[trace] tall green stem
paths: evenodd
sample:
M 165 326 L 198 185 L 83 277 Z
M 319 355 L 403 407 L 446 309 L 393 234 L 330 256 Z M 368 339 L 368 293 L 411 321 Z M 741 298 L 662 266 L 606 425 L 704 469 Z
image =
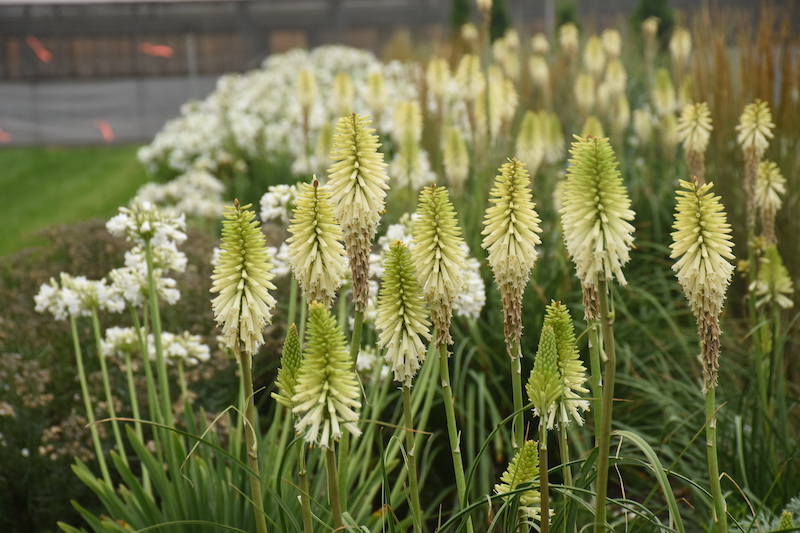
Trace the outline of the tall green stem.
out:
M 155 348 L 156 352 L 156 366 L 162 406 L 162 412 L 166 425 L 170 426 L 174 425 L 173 420 L 172 405 L 166 365 L 164 358 L 162 343 L 162 332 L 155 278 L 152 245 L 148 239 L 145 243 L 146 258 L 148 273 L 148 293 L 152 318 L 152 324 Z
M 513 408 L 516 413 L 512 425 L 512 446 L 515 450 L 522 447 L 524 440 L 524 421 L 522 388 L 521 371 L 521 355 L 519 349 L 519 340 L 514 340 L 510 347 L 512 355 L 511 360 L 512 393 L 513 397 Z
M 728 530 L 727 525 L 726 504 L 721 489 L 719 469 L 717 456 L 716 435 L 716 412 L 715 387 L 713 383 L 707 381 L 705 384 L 706 389 L 705 408 L 707 423 L 706 429 L 707 441 L 707 455 L 709 474 L 713 504 L 713 510 L 714 530 L 718 533 L 727 533 Z
M 570 464 L 570 456 L 567 435 L 567 425 L 559 422 L 558 427 L 559 443 L 560 459 L 562 466 L 564 490 L 570 490 L 573 484 L 572 468 Z M 572 498 L 566 497 L 564 499 L 563 512 L 565 532 L 566 532 L 567 523 L 566 519 L 568 515 L 568 509 Z
M 339 483 L 338 476 L 335 452 L 333 447 L 326 449 L 325 454 L 328 486 L 331 510 L 333 517 L 334 529 L 339 530 L 343 529 L 342 509 L 340 501 Z
M 259 431 L 254 407 L 253 386 L 251 367 L 252 363 L 252 357 L 249 353 L 242 354 L 237 344 L 234 348 L 235 355 L 241 366 L 241 374 L 242 384 L 245 396 L 245 415 L 248 423 L 245 431 L 248 467 L 255 473 L 250 476 L 250 482 L 257 533 L 267 533 L 267 529 L 263 507 L 263 500 L 258 458 L 258 439 Z
M 298 445 L 298 471 L 300 494 L 304 533 L 313 533 L 313 527 L 308 480 L 305 460 L 306 452 L 306 447 L 305 442 L 301 441 Z
M 407 460 L 407 466 L 409 477 L 410 500 L 412 513 L 414 517 L 414 530 L 420 532 L 424 531 L 417 476 L 415 446 L 415 438 L 413 430 L 413 420 L 410 387 L 402 386 L 403 395 L 404 413 Z
M 593 399 L 592 402 L 595 436 L 595 445 L 599 443 L 600 428 L 602 424 L 602 401 L 603 395 L 602 376 L 601 355 L 602 345 L 601 347 L 600 325 L 599 320 L 592 319 L 589 324 L 589 347 L 591 374 L 590 385 Z
M 122 462 L 127 466 L 128 464 L 127 454 L 118 424 L 114 399 L 111 389 L 107 366 L 102 347 L 102 343 L 100 333 L 100 327 L 98 314 L 96 309 L 92 309 L 92 320 L 93 330 L 97 353 L 100 363 L 104 389 L 113 431 Z
M 82 358 L 82 354 L 78 334 L 76 320 L 74 316 L 70 315 L 70 324 L 79 376 L 82 394 L 87 415 L 87 419 L 96 454 L 103 478 L 108 487 L 113 487 L 95 421 L 94 410 L 89 390 Z
M 550 521 L 549 486 L 548 457 L 547 432 L 547 424 L 545 418 L 539 418 L 539 453 L 540 475 L 540 494 L 541 516 L 541 522 L 540 533 L 549 533 Z
M 340 445 L 339 472 L 341 472 L 339 489 L 341 500 L 342 509 L 347 510 L 347 482 L 349 471 L 349 463 L 350 455 L 349 451 L 350 439 L 350 433 L 346 431 L 341 438 Z M 364 319 L 364 311 L 355 310 L 355 314 L 350 346 L 350 358 L 353 372 L 357 372 L 357 358 L 359 353 Z
M 594 529 L 595 533 L 600 533 L 605 530 L 609 459 L 610 437 L 611 431 L 616 359 L 613 332 L 609 317 L 608 292 L 608 284 L 606 280 L 601 280 L 598 289 L 598 299 L 603 341 L 607 358 L 604 371 L 603 395 L 601 427 L 598 442 L 598 450 L 597 497 Z
M 160 414 L 160 406 L 157 399 L 157 394 L 155 382 L 150 361 L 150 356 L 146 333 L 140 323 L 138 315 L 134 308 L 130 308 L 133 323 L 136 330 L 140 345 L 140 350 L 142 358 L 142 364 L 144 368 L 147 385 L 148 401 L 148 409 L 151 420 L 156 421 L 162 420 Z
M 455 475 L 456 485 L 459 502 L 459 506 L 463 508 L 467 503 L 467 495 L 463 463 L 459 439 L 459 434 L 456 422 L 453 397 L 450 379 L 448 359 L 448 350 L 446 344 L 442 343 L 439 347 L 440 373 L 446 418 L 451 452 Z M 467 523 L 467 529 L 468 533 L 472 533 L 473 529 L 472 521 L 470 516 Z

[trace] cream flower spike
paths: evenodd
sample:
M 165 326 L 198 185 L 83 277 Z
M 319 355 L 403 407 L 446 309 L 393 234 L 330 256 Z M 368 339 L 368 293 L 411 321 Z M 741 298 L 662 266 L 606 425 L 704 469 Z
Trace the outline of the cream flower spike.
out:
M 711 192 L 713 182 L 701 186 L 697 181 L 689 182 L 681 180 L 680 185 L 683 190 L 677 190 L 677 202 L 670 258 L 676 259 L 673 268 L 689 302 L 698 324 L 698 331 L 702 341 L 702 358 L 705 384 L 712 387 L 716 386 L 719 354 L 719 326 L 718 317 L 722 310 L 734 267 L 729 261 L 735 258 L 732 253 L 731 228 L 719 196 Z
M 750 287 L 757 299 L 756 306 L 761 307 L 766 304 L 776 305 L 784 309 L 792 308 L 795 304 L 791 298 L 794 292 L 793 282 L 776 246 L 773 244 L 768 246 L 764 254 L 760 259 L 760 266 L 758 270 L 758 278 Z
M 537 234 L 541 233 L 540 220 L 532 200 L 530 177 L 524 165 L 515 158 L 500 166 L 500 174 L 495 177 L 494 186 L 490 192 L 490 204 L 485 213 L 482 247 L 488 251 L 488 261 L 501 292 L 504 314 L 504 331 L 507 342 L 519 341 L 522 329 L 522 298 L 532 269 L 538 257 L 537 245 L 541 244 L 541 240 Z M 519 354 L 509 354 L 514 358 Z
M 561 218 L 567 250 L 576 266 L 577 275 L 582 285 L 587 318 L 597 318 L 597 288 L 601 278 L 610 281 L 616 278 L 623 286 L 627 283 L 621 268 L 630 260 L 629 251 L 632 246 L 634 228 L 630 223 L 636 214 L 630 209 L 631 203 L 617 168 L 618 163 L 607 138 L 581 138 L 576 136 L 570 151 L 572 156 L 562 194 Z
M 306 337 L 306 346 L 297 376 L 292 399 L 293 411 L 299 417 L 295 426 L 298 433 L 303 434 L 306 441 L 328 449 L 341 438 L 342 430 L 346 429 L 356 438 L 362 433 L 357 427 L 360 391 L 356 375 L 351 363 L 344 334 L 334 318 L 322 303 L 312 303 L 309 307 L 309 316 Z
M 427 348 L 423 340 L 429 341 L 431 337 L 427 309 L 421 288 L 416 278 L 410 253 L 405 243 L 395 240 L 390 246 L 385 261 L 385 269 L 379 296 L 376 323 L 377 328 L 380 332 L 378 344 L 379 348 L 387 348 L 385 359 L 394 371 L 394 380 L 410 388 L 414 377 L 425 359 Z
M 331 202 L 328 187 L 321 185 L 315 178 L 311 184 L 303 182 L 298 193 L 294 215 L 289 230 L 291 237 L 287 240 L 290 262 L 299 286 L 303 291 L 307 304 L 317 300 L 330 309 L 345 273 L 347 257 L 343 246 L 341 229 L 334 215 L 334 207 Z
M 262 330 L 272 319 L 271 311 L 277 302 L 267 291 L 277 289 L 271 282 L 274 277 L 263 234 L 250 204 L 241 207 L 236 199 L 233 207 L 225 206 L 220 257 L 211 277 L 213 283 L 210 292 L 219 294 L 212 300 L 212 307 L 217 323 L 222 326 L 222 336 L 227 347 L 240 350 L 251 355 L 255 354 L 258 346 L 264 342 Z
M 328 172 L 332 200 L 336 203 L 336 217 L 340 222 L 353 276 L 354 300 L 357 309 L 364 312 L 367 308 L 368 298 L 369 258 L 372 240 L 384 209 L 386 192 L 389 187 L 383 155 L 378 149 L 381 145 L 373 129 L 369 128 L 369 118 L 354 114 L 339 119 L 334 137 L 334 145 L 331 157 L 334 161 Z
M 776 126 L 772 121 L 772 116 L 767 102 L 757 99 L 756 101 L 746 106 L 740 118 L 740 123 L 735 127 L 738 133 L 737 141 L 744 151 L 753 151 L 759 159 L 764 155 L 769 144 L 769 140 L 774 136 L 772 129 Z
M 687 105 L 682 110 L 678 123 L 678 137 L 683 146 L 691 177 L 697 177 L 701 184 L 705 182 L 705 174 L 704 157 L 709 141 L 711 132 L 713 128 L 710 112 L 706 101 Z
M 434 185 L 424 188 L 420 193 L 416 219 L 413 226 L 413 242 L 412 255 L 419 282 L 423 289 L 431 314 L 432 321 L 437 330 L 436 344 L 453 343 L 449 332 L 454 303 L 461 292 L 464 283 L 463 274 L 467 269 L 465 247 L 454 209 L 446 189 Z
M 782 197 L 786 192 L 786 181 L 776 163 L 769 161 L 763 161 L 759 164 L 758 171 L 758 178 L 756 192 L 756 202 L 761 213 L 762 233 L 767 242 L 774 245 L 777 241 L 775 230 L 775 219 L 777 212 L 782 206 Z
M 474 102 L 483 93 L 486 83 L 485 77 L 480 63 L 480 59 L 477 55 L 471 54 L 467 54 L 462 57 L 456 69 L 455 77 L 457 84 L 461 89 L 460 93 L 466 102 Z

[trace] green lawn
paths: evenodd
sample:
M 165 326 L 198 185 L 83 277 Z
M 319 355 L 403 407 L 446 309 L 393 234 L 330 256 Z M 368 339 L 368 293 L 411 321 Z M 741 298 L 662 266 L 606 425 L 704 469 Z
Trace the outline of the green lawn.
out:
M 79 221 L 95 217 L 111 217 L 120 205 L 125 205 L 141 185 L 148 181 L 145 171 L 136 158 L 137 146 L 114 146 L 110 147 L 72 148 L 8 148 L 0 150 L 0 205 L 0 215 L 4 228 L 0 241 L 0 257 L 36 243 L 35 232 L 50 226 Z

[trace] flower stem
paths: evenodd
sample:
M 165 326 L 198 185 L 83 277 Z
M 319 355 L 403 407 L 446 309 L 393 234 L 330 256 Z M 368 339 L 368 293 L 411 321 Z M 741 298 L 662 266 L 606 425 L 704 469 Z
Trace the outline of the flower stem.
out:
M 511 366 L 512 387 L 513 401 L 513 408 L 516 413 L 512 423 L 512 446 L 514 450 L 521 448 L 524 442 L 524 414 L 522 410 L 523 406 L 521 371 L 521 355 L 519 351 L 519 341 L 515 339 L 510 347 L 512 351 Z
M 603 341 L 607 358 L 605 365 L 602 404 L 602 413 L 600 433 L 598 441 L 597 494 L 596 510 L 594 526 L 595 533 L 600 533 L 605 530 L 606 512 L 606 502 L 608 483 L 610 437 L 611 431 L 616 358 L 613 332 L 609 316 L 608 293 L 608 284 L 607 280 L 601 280 L 598 289 L 598 299 Z
M 151 309 L 153 333 L 156 353 L 156 369 L 157 373 L 162 405 L 162 415 L 166 424 L 169 426 L 174 426 L 173 420 L 172 405 L 170 393 L 166 366 L 163 353 L 161 333 L 162 334 L 160 315 L 156 288 L 153 257 L 152 243 L 148 240 L 145 243 L 146 258 L 148 273 L 148 295 Z
M 595 446 L 598 443 L 602 418 L 602 402 L 603 394 L 601 356 L 601 347 L 600 324 L 598 320 L 592 319 L 589 324 L 589 347 L 591 374 L 590 381 L 590 385 L 592 393 L 592 408 L 594 421 L 595 439 Z
M 259 468 L 257 439 L 259 434 L 254 405 L 254 395 L 251 369 L 252 357 L 249 353 L 241 354 L 238 344 L 234 348 L 235 355 L 241 366 L 241 376 L 245 399 L 245 416 L 247 420 L 245 431 L 248 467 L 256 474 L 250 476 L 250 482 L 257 533 L 267 533 L 267 529 L 263 507 L 263 500 Z
M 459 439 L 459 433 L 457 428 L 454 407 L 454 402 L 450 379 L 448 359 L 448 350 L 445 343 L 440 343 L 439 348 L 440 372 L 445 411 L 451 452 L 455 474 L 456 485 L 460 507 L 465 506 L 467 501 L 466 487 L 464 471 Z M 468 533 L 472 533 L 473 527 L 471 518 L 468 518 L 467 527 Z
M 342 509 L 347 510 L 347 481 L 349 470 L 349 463 L 350 455 L 349 451 L 350 439 L 350 433 L 346 430 L 342 436 L 340 443 L 339 470 L 341 474 L 339 481 L 339 490 Z M 364 315 L 363 311 L 355 310 L 354 323 L 350 346 L 350 358 L 353 371 L 357 373 L 357 358 L 359 353 L 364 319 Z
M 547 435 L 547 423 L 545 418 L 539 418 L 539 452 L 540 474 L 540 494 L 541 516 L 540 533 L 549 533 L 550 519 L 549 488 L 548 456 Z
M 569 464 L 570 460 L 569 448 L 567 438 L 567 425 L 559 422 L 558 426 L 560 461 L 562 465 L 563 479 L 563 484 L 566 490 L 570 490 L 573 485 L 572 466 Z M 566 532 L 568 512 L 571 499 L 568 497 L 564 497 L 564 508 L 563 512 L 565 532 Z
M 342 508 L 341 508 L 338 476 L 335 452 L 332 446 L 325 451 L 326 464 L 329 494 L 331 509 L 333 517 L 334 529 L 337 530 L 343 529 Z
M 423 523 L 423 519 L 419 497 L 419 491 L 416 466 L 415 443 L 415 438 L 413 430 L 413 421 L 411 395 L 410 388 L 405 386 L 402 388 L 403 394 L 404 413 L 407 456 L 407 465 L 409 477 L 409 481 L 410 501 L 412 513 L 414 517 L 414 531 L 424 531 Z
M 98 314 L 96 309 L 92 309 L 92 320 L 93 330 L 98 357 L 100 361 L 101 371 L 109 416 L 112 420 L 111 421 L 113 431 L 122 462 L 127 466 L 128 462 L 126 451 L 117 420 L 114 398 L 111 389 L 107 366 L 102 348 L 102 343 L 100 335 L 100 326 Z
M 103 478 L 108 487 L 113 487 L 103 451 L 97 428 L 95 424 L 94 410 L 87 382 L 78 335 L 76 320 L 74 316 L 70 315 L 70 323 L 80 382 L 82 394 L 87 415 L 87 419 L 96 454 Z
M 705 408 L 707 423 L 706 429 L 707 441 L 707 455 L 709 474 L 713 504 L 713 508 L 714 530 L 719 533 L 726 533 L 728 530 L 727 526 L 726 503 L 721 488 L 718 461 L 717 457 L 716 434 L 716 414 L 715 387 L 713 383 L 707 381 L 705 384 L 706 389 Z
M 313 533 L 313 528 L 308 479 L 305 461 L 306 451 L 306 447 L 304 442 L 300 440 L 298 451 L 298 471 L 300 494 L 304 533 Z
M 130 308 L 133 324 L 136 329 L 140 345 L 140 349 L 147 385 L 149 415 L 152 421 L 161 420 L 160 411 L 160 407 L 157 400 L 157 395 L 154 376 L 153 376 L 146 333 L 141 326 L 137 312 L 132 307 Z

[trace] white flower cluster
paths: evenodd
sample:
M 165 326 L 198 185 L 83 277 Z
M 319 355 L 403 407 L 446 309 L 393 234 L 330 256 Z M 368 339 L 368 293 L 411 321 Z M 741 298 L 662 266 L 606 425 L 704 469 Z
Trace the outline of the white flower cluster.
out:
M 194 366 L 210 359 L 210 350 L 208 346 L 202 343 L 201 337 L 185 331 L 179 334 L 167 332 L 162 332 L 161 337 L 163 352 L 168 362 L 173 363 L 181 362 L 187 366 Z M 101 340 L 104 356 L 114 355 L 119 357 L 136 352 L 141 348 L 138 334 L 133 327 L 111 327 L 106 330 L 104 338 Z M 148 351 L 150 359 L 154 361 L 156 352 L 154 336 L 151 332 L 148 336 Z
M 262 222 L 275 221 L 287 226 L 290 222 L 297 198 L 297 187 L 293 184 L 281 184 L 268 187 L 267 191 L 262 197 L 260 201 L 261 211 L 260 215 Z
M 61 273 L 59 282 L 52 278 L 49 283 L 43 284 L 34 299 L 36 311 L 42 313 L 49 312 L 58 320 L 65 320 L 70 316 L 74 317 L 91 316 L 93 311 L 103 310 L 114 313 L 122 312 L 125 308 L 125 303 L 120 290 L 113 285 L 109 285 L 106 279 L 98 280 L 89 280 L 84 276 L 74 277 L 66 273 Z
M 191 169 L 172 180 L 164 184 L 153 182 L 147 183 L 137 191 L 136 196 L 140 202 L 147 202 L 158 205 L 167 211 L 177 216 L 182 214 L 208 219 L 217 219 L 222 210 L 223 202 L 222 196 L 225 191 L 225 185 L 207 170 L 203 169 Z
M 155 246 L 171 241 L 179 244 L 186 240 L 185 226 L 185 215 L 181 214 L 177 216 L 169 213 L 150 202 L 133 199 L 130 208 L 120 207 L 120 213 L 109 220 L 106 225 L 108 232 L 115 236 L 124 236 L 130 241 L 140 244 L 150 241 Z
M 229 168 L 243 169 L 246 159 L 287 153 L 296 162 L 292 170 L 299 175 L 327 168 L 328 161 L 317 161 L 317 155 L 306 155 L 306 140 L 313 147 L 322 130 L 341 115 L 341 97 L 335 97 L 334 84 L 339 74 L 346 73 L 353 89 L 352 98 L 345 99 L 351 108 L 346 111 L 381 117 L 374 125 L 381 131 L 392 131 L 392 114 L 394 102 L 417 98 L 418 90 L 416 80 L 421 76 L 419 67 L 395 62 L 383 64 L 370 52 L 343 46 L 323 46 L 310 51 L 298 50 L 269 56 L 260 68 L 241 74 L 231 74 L 219 78 L 216 91 L 203 101 L 190 102 L 181 108 L 181 117 L 169 122 L 148 146 L 139 150 L 138 158 L 152 172 L 164 169 L 180 174 L 198 168 L 217 175 Z M 309 71 L 313 72 L 317 94 L 331 97 L 314 99 L 312 105 L 304 110 L 298 85 L 299 77 Z M 383 79 L 381 99 L 371 97 L 368 78 L 378 72 Z M 307 113 L 308 139 L 304 139 L 303 116 Z M 379 104 L 387 109 L 375 108 Z

